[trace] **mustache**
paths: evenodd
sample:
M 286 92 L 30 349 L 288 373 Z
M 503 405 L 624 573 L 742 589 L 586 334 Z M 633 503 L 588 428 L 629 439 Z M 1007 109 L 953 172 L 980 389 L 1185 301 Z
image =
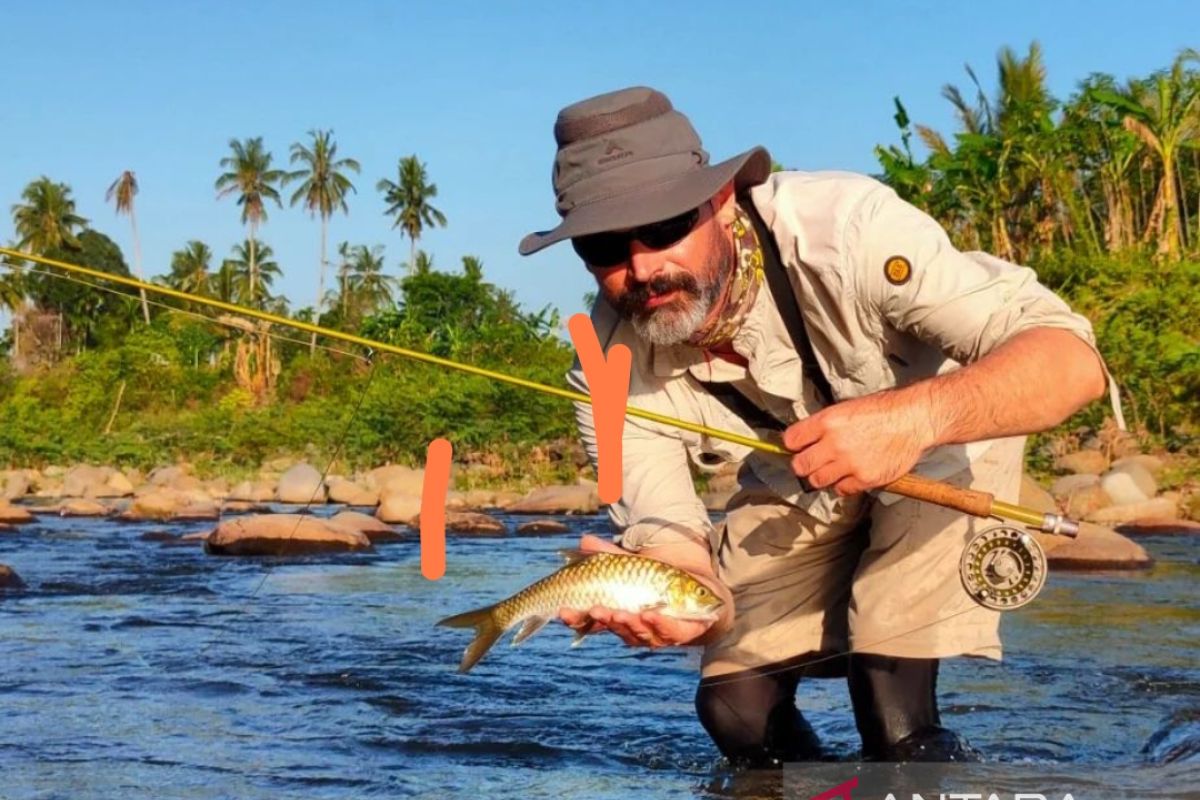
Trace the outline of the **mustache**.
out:
M 627 318 L 644 311 L 647 303 L 651 297 L 665 294 L 678 290 L 697 298 L 701 295 L 698 280 L 687 272 L 674 275 L 657 276 L 648 282 L 639 284 L 627 290 L 617 303 L 617 311 Z

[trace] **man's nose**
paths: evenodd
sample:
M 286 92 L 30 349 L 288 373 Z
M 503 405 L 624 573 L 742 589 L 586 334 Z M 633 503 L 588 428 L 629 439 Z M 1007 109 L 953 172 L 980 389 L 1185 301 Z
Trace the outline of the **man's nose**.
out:
M 664 250 L 655 250 L 643 244 L 638 239 L 633 239 L 630 244 L 630 251 L 629 262 L 632 276 L 638 283 L 647 283 L 662 270 L 666 261 Z

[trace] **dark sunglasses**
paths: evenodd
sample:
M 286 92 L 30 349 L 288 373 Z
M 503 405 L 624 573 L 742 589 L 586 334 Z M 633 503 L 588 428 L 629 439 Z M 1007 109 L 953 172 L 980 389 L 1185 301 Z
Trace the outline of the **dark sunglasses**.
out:
M 697 207 L 672 218 L 641 226 L 630 231 L 614 232 L 604 232 L 572 238 L 571 242 L 577 254 L 589 265 L 603 268 L 617 265 L 628 259 L 631 243 L 635 239 L 651 249 L 660 250 L 675 244 L 687 235 L 698 223 L 701 208 Z

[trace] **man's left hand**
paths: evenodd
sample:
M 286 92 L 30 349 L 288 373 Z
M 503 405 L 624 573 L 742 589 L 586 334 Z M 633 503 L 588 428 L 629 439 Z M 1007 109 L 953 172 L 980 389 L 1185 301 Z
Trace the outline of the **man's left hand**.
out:
M 791 460 L 792 471 L 806 479 L 814 489 L 831 487 L 841 496 L 851 495 L 888 484 L 911 470 L 925 449 L 937 443 L 934 424 L 919 384 L 902 390 L 881 393 L 838 403 L 790 426 L 784 433 L 784 445 L 796 453 Z

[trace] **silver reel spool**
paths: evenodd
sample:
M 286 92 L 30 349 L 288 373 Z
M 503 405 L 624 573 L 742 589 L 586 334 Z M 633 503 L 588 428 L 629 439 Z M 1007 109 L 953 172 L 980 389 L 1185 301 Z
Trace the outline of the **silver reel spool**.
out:
M 991 609 L 1003 611 L 1019 608 L 1032 601 L 1044 586 L 1047 572 L 1047 560 L 1041 545 L 1026 531 L 1013 527 L 1001 525 L 979 532 L 970 539 L 965 548 L 960 563 L 960 574 L 965 590 L 978 604 Z

